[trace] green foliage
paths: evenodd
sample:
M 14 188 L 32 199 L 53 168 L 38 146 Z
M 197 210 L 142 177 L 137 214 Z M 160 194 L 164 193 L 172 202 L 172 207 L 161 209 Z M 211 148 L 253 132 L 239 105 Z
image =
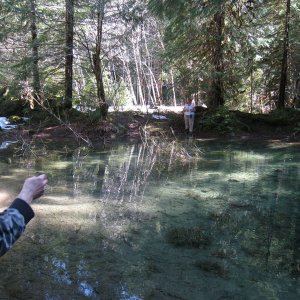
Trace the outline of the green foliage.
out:
M 101 120 L 103 119 L 103 112 L 99 109 L 94 110 L 96 111 L 91 111 L 87 114 L 88 118 L 88 121 L 93 124 L 97 123 Z
M 83 86 L 83 87 L 79 92 L 78 94 L 74 95 L 74 99 L 73 103 L 79 105 L 81 105 L 89 107 L 96 107 L 98 103 L 97 96 L 96 84 L 94 76 L 90 74 L 86 74 L 84 80 L 85 78 L 85 84 L 82 83 L 80 78 L 76 78 L 77 83 L 79 86 Z
M 29 112 L 28 110 L 27 116 L 30 120 L 29 123 L 32 124 L 41 124 L 44 126 L 56 125 L 60 123 L 59 122 L 55 117 L 45 110 L 30 110 Z
M 78 121 L 83 121 L 85 118 L 86 114 L 78 111 L 75 109 L 64 110 L 61 108 L 62 109 L 62 113 L 61 116 L 64 120 L 65 121 L 75 122 Z
M 114 110 L 118 111 L 120 107 L 125 106 L 123 105 L 129 104 L 129 98 L 130 100 L 128 88 L 123 80 L 121 82 L 111 81 L 106 80 L 105 83 L 106 90 L 107 92 L 106 97 L 107 95 L 107 101 L 109 105 L 113 105 L 114 109 Z
M 297 110 L 289 108 L 285 108 L 287 109 L 277 109 L 273 111 L 268 115 L 266 116 L 265 120 L 271 125 L 276 125 L 280 126 L 287 125 L 294 125 L 298 122 L 300 121 L 300 112 Z
M 0 115 L 3 116 L 9 117 L 11 115 L 18 115 L 22 116 L 23 114 L 24 106 L 23 106 L 21 101 L 16 99 L 17 100 L 6 99 L 4 100 L 2 100 L 0 106 Z
M 245 1 L 218 1 L 210 0 L 206 1 L 156 0 L 149 0 L 150 7 L 158 16 L 166 21 L 165 39 L 166 45 L 166 55 L 179 72 L 177 79 L 178 84 L 192 93 L 196 90 L 206 95 L 206 102 L 211 108 L 216 100 L 215 93 L 220 85 L 226 103 L 230 104 L 232 108 L 241 108 L 250 112 L 250 98 L 257 100 L 252 103 L 253 112 L 260 108 L 261 101 L 265 101 L 267 106 L 272 107 L 277 99 L 280 79 L 280 74 L 282 58 L 286 1 L 277 0 L 263 2 L 255 1 L 255 7 L 250 12 L 245 6 Z M 300 14 L 299 5 L 292 1 L 290 25 L 290 43 L 291 75 L 294 80 L 287 83 L 287 96 L 291 95 L 294 83 L 299 76 L 300 57 L 299 52 L 300 39 L 299 22 Z M 224 17 L 223 26 L 216 27 L 218 17 Z M 218 39 L 222 39 L 221 44 L 221 50 L 217 52 L 218 44 Z M 241 90 L 248 91 L 241 95 Z M 248 88 L 252 87 L 251 94 Z
M 255 7 L 250 11 L 244 8 L 246 1 L 216 0 L 195 1 L 171 0 L 155 0 L 143 1 L 128 0 L 124 1 L 91 1 L 75 3 L 76 15 L 74 53 L 74 84 L 73 103 L 96 108 L 98 103 L 94 72 L 91 65 L 95 42 L 96 27 L 90 21 L 95 19 L 95 7 L 96 3 L 105 5 L 106 14 L 103 20 L 106 28 L 115 28 L 104 32 L 101 47 L 101 58 L 103 79 L 108 103 L 117 109 L 133 99 L 131 93 L 136 93 L 136 86 L 140 85 L 144 96 L 151 97 L 151 93 L 159 97 L 161 81 L 165 80 L 168 85 L 172 84 L 178 96 L 185 94 L 197 94 L 210 107 L 224 104 L 218 98 L 225 101 L 227 107 L 250 111 L 250 97 L 252 96 L 253 111 L 258 112 L 262 106 L 272 106 L 277 99 L 279 85 L 284 33 L 285 1 L 255 1 Z M 13 0 L 1 1 L 0 24 L 2 29 L 0 33 L 1 52 L 0 67 L 0 83 L 17 88 L 21 80 L 32 81 L 32 67 L 33 63 L 31 26 L 32 18 L 30 3 Z M 52 1 L 50 6 L 41 1 L 36 1 L 37 21 L 38 65 L 41 83 L 46 99 L 61 99 L 64 95 L 64 40 L 65 28 L 64 15 L 64 1 Z M 298 1 L 291 1 L 291 8 L 289 49 L 290 67 L 287 94 L 291 99 L 295 94 L 294 84 L 299 77 L 300 67 L 300 25 L 300 9 Z M 154 81 L 153 85 L 158 91 L 149 91 L 150 79 Z M 149 11 L 156 14 L 160 20 L 150 15 Z M 119 11 L 112 15 L 109 11 Z M 148 2 L 150 10 L 145 9 Z
M 44 84 L 44 92 L 46 99 L 56 99 L 56 102 L 61 102 L 64 95 L 63 86 L 60 82 L 59 84 L 58 78 L 63 75 L 59 72 L 56 72 L 58 73 L 54 73 L 51 77 L 46 78 Z M 47 70 L 50 72 L 51 72 L 51 70 Z
M 207 131 L 211 130 L 216 131 L 220 133 L 228 133 L 237 131 L 239 127 L 239 123 L 234 113 L 230 112 L 227 108 L 223 107 L 221 107 L 216 110 L 212 112 L 207 113 L 201 120 L 199 124 L 202 128 L 202 130 Z
M 296 122 L 295 128 L 294 126 L 293 133 L 294 135 L 298 135 L 300 132 L 300 122 L 298 122 L 297 124 Z

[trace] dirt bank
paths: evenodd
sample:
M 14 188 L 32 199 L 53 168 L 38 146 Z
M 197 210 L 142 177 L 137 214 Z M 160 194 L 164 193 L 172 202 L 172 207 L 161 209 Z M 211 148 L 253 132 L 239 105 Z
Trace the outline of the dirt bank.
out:
M 49 141 L 69 142 L 83 144 L 88 143 L 92 145 L 105 144 L 113 143 L 115 141 L 136 141 L 152 136 L 168 138 L 181 138 L 185 137 L 184 128 L 184 121 L 181 113 L 175 112 L 144 113 L 140 112 L 113 112 L 109 114 L 106 120 L 95 122 L 83 122 L 77 119 L 69 122 L 53 122 L 53 124 L 31 123 L 21 126 L 17 130 L 1 131 L 1 141 L 9 140 L 28 141 L 38 140 Z M 238 112 L 231 112 L 230 120 L 234 119 L 233 128 L 220 127 L 219 124 L 226 124 L 226 120 L 219 120 L 214 117 L 207 117 L 205 111 L 197 114 L 195 122 L 194 139 L 216 139 L 261 142 L 272 140 L 277 140 L 282 143 L 288 143 L 299 144 L 300 140 L 300 113 L 293 114 L 293 119 L 289 116 L 285 118 L 281 116 L 276 118 L 270 115 L 254 115 Z

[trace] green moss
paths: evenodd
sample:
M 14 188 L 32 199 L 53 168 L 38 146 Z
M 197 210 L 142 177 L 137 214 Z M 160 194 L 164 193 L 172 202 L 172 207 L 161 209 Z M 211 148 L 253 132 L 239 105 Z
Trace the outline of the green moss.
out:
M 161 271 L 159 267 L 154 263 L 149 263 L 146 267 L 146 272 L 150 274 L 157 273 L 161 273 Z
M 219 276 L 224 276 L 226 272 L 225 268 L 223 266 L 216 262 L 204 261 L 196 261 L 194 264 L 196 267 L 202 270 L 207 272 L 212 273 Z
M 192 247 L 197 248 L 209 245 L 210 242 L 208 236 L 206 236 L 202 229 L 198 228 L 172 228 L 167 234 L 167 240 L 169 243 L 179 247 Z
M 21 117 L 14 115 L 13 115 L 9 117 L 9 121 L 12 123 L 17 124 L 22 122 L 23 121 Z
M 209 214 L 209 218 L 215 221 L 223 222 L 224 223 L 228 223 L 230 222 L 232 218 L 230 214 L 228 212 L 224 211 L 215 211 L 217 212 L 212 212 Z

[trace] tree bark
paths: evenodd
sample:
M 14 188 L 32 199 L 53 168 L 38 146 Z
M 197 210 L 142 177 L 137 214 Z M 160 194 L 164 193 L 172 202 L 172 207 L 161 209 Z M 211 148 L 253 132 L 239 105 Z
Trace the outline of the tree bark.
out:
M 36 1 L 34 0 L 30 0 L 30 4 L 31 12 L 30 17 L 31 15 L 31 27 L 32 47 L 32 69 L 33 83 L 34 93 L 37 98 L 37 99 L 42 100 L 40 96 L 41 89 L 40 78 L 38 62 L 39 62 L 39 53 L 38 36 L 37 32 L 36 15 Z
M 101 56 L 102 38 L 103 23 L 104 11 L 104 6 L 98 8 L 100 9 L 97 12 L 97 32 L 96 43 L 95 52 L 93 55 L 93 70 L 95 75 L 97 88 L 97 96 L 99 104 L 99 106 L 104 105 L 102 104 L 106 102 L 105 95 L 103 79 L 102 64 L 100 54 Z
M 288 61 L 288 57 L 289 37 L 289 28 L 290 8 L 290 0 L 287 0 L 286 5 L 285 26 L 285 34 L 283 48 L 283 54 L 281 72 L 278 103 L 277 104 L 277 108 L 284 108 L 285 106 L 285 99 L 287 80 Z
M 176 108 L 177 105 L 176 98 L 175 83 L 173 72 L 172 67 L 170 69 L 171 80 L 172 86 L 173 99 L 173 103 Z
M 129 87 L 132 97 L 132 99 L 133 105 L 137 105 L 137 99 L 136 94 L 134 90 L 134 86 L 133 84 L 132 77 L 130 69 L 130 67 L 126 61 L 126 59 L 127 57 L 123 57 L 123 68 L 125 69 L 125 73 L 126 77 L 125 78 L 127 79 L 127 83 Z M 127 53 L 127 51 L 125 52 Z M 127 56 L 127 54 L 125 55 Z
M 136 69 L 136 88 L 137 104 L 144 105 L 144 98 L 142 86 L 141 71 L 141 63 L 139 46 L 138 41 L 135 43 L 132 36 L 132 41 L 133 53 L 134 61 Z
M 63 103 L 63 107 L 68 109 L 72 107 L 73 85 L 73 50 L 74 28 L 74 0 L 66 0 L 65 3 L 66 7 L 65 32 L 65 95 Z
M 222 44 L 223 40 L 224 19 L 224 10 L 220 7 L 218 12 L 214 16 L 214 23 L 216 34 L 216 38 L 214 50 L 212 63 L 213 63 L 214 74 L 212 74 L 212 78 L 211 83 L 209 95 L 209 104 L 212 108 L 216 108 L 224 104 L 223 76 L 224 70 L 224 65 L 223 48 Z

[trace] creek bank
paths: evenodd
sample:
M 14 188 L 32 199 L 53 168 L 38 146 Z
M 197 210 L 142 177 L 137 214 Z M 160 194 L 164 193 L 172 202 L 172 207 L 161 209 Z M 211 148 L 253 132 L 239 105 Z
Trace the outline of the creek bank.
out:
M 134 142 L 151 137 L 170 138 L 185 138 L 184 121 L 181 113 L 168 111 L 150 114 L 139 112 L 127 111 L 125 112 L 111 112 L 105 120 L 93 120 L 77 115 L 66 122 L 46 119 L 40 120 L 33 119 L 23 126 L 13 130 L 1 132 L 1 141 L 10 140 L 25 140 L 62 141 L 78 143 L 82 144 L 87 143 L 92 145 L 103 144 L 109 144 L 115 141 L 125 141 Z M 240 112 L 230 112 L 230 115 L 220 114 L 210 114 L 206 111 L 202 111 L 196 115 L 195 123 L 194 138 L 203 140 L 210 139 L 216 139 L 243 142 L 250 141 L 252 142 L 263 143 L 271 140 L 283 143 L 300 144 L 300 112 L 293 110 L 288 110 L 283 113 L 275 113 L 266 115 L 258 114 L 254 115 Z

